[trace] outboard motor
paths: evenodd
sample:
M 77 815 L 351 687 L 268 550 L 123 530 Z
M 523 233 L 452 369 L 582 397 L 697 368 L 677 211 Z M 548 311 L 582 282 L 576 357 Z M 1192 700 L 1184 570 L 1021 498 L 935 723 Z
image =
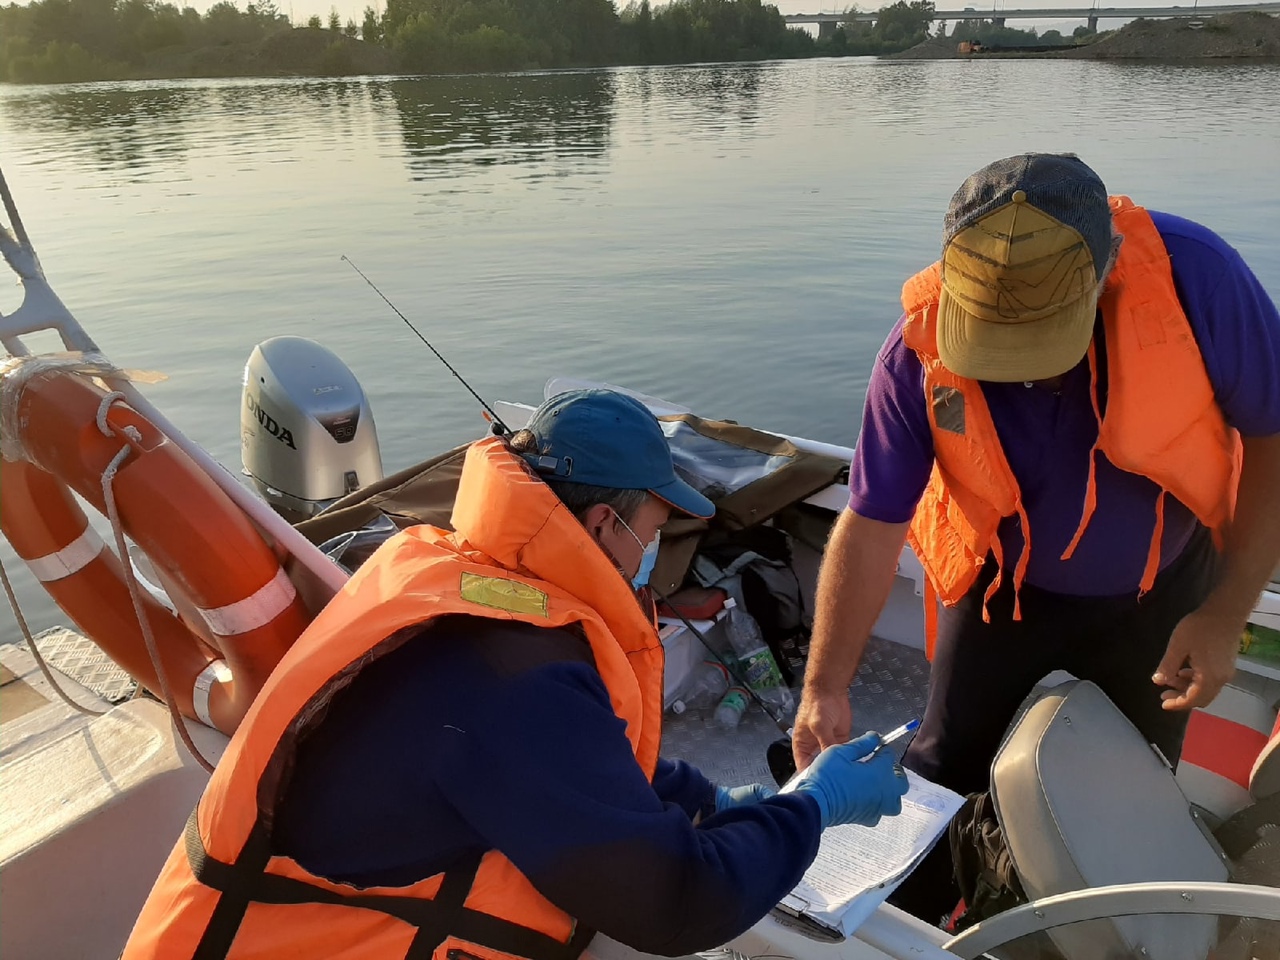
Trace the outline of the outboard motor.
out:
M 374 421 L 366 396 L 351 370 L 333 353 L 311 339 L 281 335 L 256 345 L 246 365 L 241 412 L 242 464 L 261 496 L 291 523 L 308 518 L 342 496 L 381 479 L 383 472 Z

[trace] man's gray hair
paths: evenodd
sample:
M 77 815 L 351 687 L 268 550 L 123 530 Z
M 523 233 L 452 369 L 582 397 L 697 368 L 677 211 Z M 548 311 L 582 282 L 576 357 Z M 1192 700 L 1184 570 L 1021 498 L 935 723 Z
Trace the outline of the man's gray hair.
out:
M 1107 260 L 1101 271 L 1098 282 L 1098 287 L 1100 295 L 1105 286 L 1117 261 L 1124 238 L 1122 234 L 1116 231 L 1113 224 L 1112 235 Z
M 604 504 L 614 510 L 625 522 L 630 523 L 635 514 L 650 496 L 648 490 L 613 488 L 571 482 L 543 476 L 543 480 L 580 522 L 589 509 L 598 504 Z M 508 441 L 511 450 L 517 454 L 540 454 L 548 452 L 539 448 L 536 436 L 530 430 L 519 430 Z

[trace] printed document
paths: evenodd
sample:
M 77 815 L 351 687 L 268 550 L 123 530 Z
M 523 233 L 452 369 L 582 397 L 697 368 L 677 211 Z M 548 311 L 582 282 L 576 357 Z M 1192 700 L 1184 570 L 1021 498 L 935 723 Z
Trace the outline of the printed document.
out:
M 847 938 L 878 907 L 933 846 L 963 804 L 964 798 L 907 770 L 909 790 L 903 798 L 901 815 L 883 818 L 874 829 L 850 824 L 824 830 L 817 857 L 797 886 L 777 907 L 788 916 L 810 920 Z M 781 790 L 788 793 L 804 777 L 802 772 Z

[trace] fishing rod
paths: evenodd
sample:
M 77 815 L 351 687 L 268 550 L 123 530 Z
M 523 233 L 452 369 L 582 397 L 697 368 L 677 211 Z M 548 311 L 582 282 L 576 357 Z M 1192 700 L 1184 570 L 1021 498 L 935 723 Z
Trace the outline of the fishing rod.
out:
M 449 371 L 480 404 L 492 419 L 493 432 L 501 436 L 508 436 L 512 433 L 495 411 L 467 382 L 457 371 L 396 306 L 359 268 L 351 259 L 344 254 L 340 258 L 349 264 L 354 271 L 362 278 L 444 365 Z
M 703 632 L 696 627 L 671 601 L 667 595 L 651 585 L 652 590 L 699 640 L 707 650 L 726 671 L 783 733 L 790 735 L 791 729 L 781 712 L 774 712 L 736 669 L 737 664 L 721 655 L 710 643 Z M 497 414 L 396 306 L 359 268 L 350 258 L 343 254 L 340 258 L 349 264 L 352 268 L 418 337 L 446 367 L 450 372 L 482 406 L 492 419 L 494 432 L 507 437 L 511 432 Z

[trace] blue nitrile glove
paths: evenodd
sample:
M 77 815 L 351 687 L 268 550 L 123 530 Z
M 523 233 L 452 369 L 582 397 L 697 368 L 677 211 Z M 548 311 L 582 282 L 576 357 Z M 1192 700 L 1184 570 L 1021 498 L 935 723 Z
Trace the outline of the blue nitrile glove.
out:
M 715 812 L 719 813 L 729 809 L 757 803 L 774 795 L 775 791 L 759 783 L 755 783 L 732 788 L 727 788 L 717 785 L 715 793 Z
M 854 823 L 869 827 L 875 826 L 882 816 L 892 816 L 901 813 L 901 798 L 908 790 L 908 781 L 891 750 L 885 750 L 867 762 L 859 761 L 873 752 L 881 741 L 877 733 L 868 733 L 848 743 L 831 746 L 822 751 L 807 770 L 805 778 L 797 783 L 793 792 L 808 794 L 816 800 L 821 813 L 823 829 L 831 826 Z

